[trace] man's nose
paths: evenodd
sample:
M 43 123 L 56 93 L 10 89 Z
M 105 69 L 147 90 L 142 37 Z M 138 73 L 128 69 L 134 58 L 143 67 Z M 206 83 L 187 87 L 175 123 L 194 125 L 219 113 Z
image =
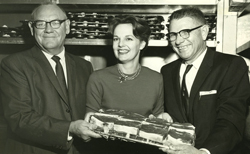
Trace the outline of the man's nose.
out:
M 52 32 L 53 30 L 52 25 L 51 27 L 51 23 L 46 23 L 45 32 Z
M 175 43 L 178 45 L 179 44 L 183 43 L 185 39 L 181 36 L 180 36 L 179 32 L 176 37 Z

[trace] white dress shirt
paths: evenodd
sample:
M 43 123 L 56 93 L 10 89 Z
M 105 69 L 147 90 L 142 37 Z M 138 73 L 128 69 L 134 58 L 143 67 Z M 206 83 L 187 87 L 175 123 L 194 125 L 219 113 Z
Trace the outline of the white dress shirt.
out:
M 207 51 L 207 47 L 204 52 L 191 64 L 193 65 L 190 70 L 186 75 L 186 84 L 188 95 L 190 95 L 190 93 L 193 83 L 198 71 L 201 64 L 204 58 Z M 186 67 L 189 64 L 183 63 L 182 62 L 180 69 L 179 77 L 180 79 L 180 85 L 181 87 L 183 75 L 185 71 Z

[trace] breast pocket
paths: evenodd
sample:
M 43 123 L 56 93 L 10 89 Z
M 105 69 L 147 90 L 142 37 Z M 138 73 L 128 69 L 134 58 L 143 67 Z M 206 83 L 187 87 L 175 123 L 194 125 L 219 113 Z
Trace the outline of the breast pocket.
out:
M 207 101 L 215 101 L 217 96 L 216 94 L 211 94 L 207 95 L 204 95 L 200 96 L 199 102 L 200 100 L 200 102 Z
M 201 114 L 213 116 L 216 115 L 216 111 L 218 106 L 217 99 L 217 95 L 215 94 L 209 94 L 211 95 L 206 95 L 200 96 L 200 99 L 198 105 L 198 110 L 202 111 L 203 112 L 199 114 Z M 214 119 L 211 117 L 210 117 L 210 118 Z

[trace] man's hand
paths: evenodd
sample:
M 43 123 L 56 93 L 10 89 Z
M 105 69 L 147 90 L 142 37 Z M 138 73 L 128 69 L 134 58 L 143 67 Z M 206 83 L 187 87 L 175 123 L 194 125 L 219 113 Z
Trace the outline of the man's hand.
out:
M 94 112 L 89 112 L 85 114 L 85 121 L 88 122 L 89 122 L 89 120 L 90 116 L 94 114 Z
M 190 145 L 171 145 L 168 147 L 164 148 L 160 148 L 161 151 L 162 149 L 162 151 L 167 153 L 168 154 L 208 154 L 204 151 L 201 151 Z
M 92 131 L 93 130 L 97 127 L 96 125 L 92 124 L 89 123 L 84 120 L 76 120 L 78 121 L 74 121 L 70 123 L 69 132 L 81 138 L 85 141 L 87 142 L 91 140 L 91 137 L 96 138 L 100 138 L 102 137 L 98 134 Z

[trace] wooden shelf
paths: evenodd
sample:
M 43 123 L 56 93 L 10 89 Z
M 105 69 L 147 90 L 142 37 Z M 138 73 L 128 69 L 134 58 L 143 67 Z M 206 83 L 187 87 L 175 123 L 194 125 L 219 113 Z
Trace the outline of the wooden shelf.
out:
M 60 5 L 65 11 L 69 11 L 73 10 L 75 11 L 92 12 L 96 12 L 115 13 L 117 12 L 126 14 L 127 13 L 144 13 L 169 14 L 176 10 L 189 5 L 194 5 L 202 9 L 205 14 L 212 14 L 216 13 L 217 0 L 198 0 L 200 1 L 194 0 L 155 0 L 0 0 L 0 12 L 6 13 L 11 12 L 22 12 L 29 13 L 39 4 L 52 1 Z
M 33 38 L 26 38 L 28 39 L 20 38 L 6 38 L 8 37 L 4 38 L 2 38 L 4 37 L 0 38 L 0 44 L 28 44 L 33 43 Z
M 102 46 L 107 45 L 111 45 L 112 43 L 112 41 L 108 39 L 78 39 L 74 38 L 70 39 L 68 37 L 65 41 L 65 44 L 68 45 L 104 45 Z
M 112 45 L 112 40 L 108 39 L 79 39 L 74 38 L 70 39 L 66 39 L 65 44 L 68 45 Z M 167 40 L 150 40 L 149 42 L 149 46 L 167 46 L 168 44 Z
M 1 0 L 0 3 L 1 4 L 40 4 L 44 2 L 55 2 L 59 4 L 85 4 L 104 5 L 113 5 L 111 4 L 118 5 L 181 5 L 179 4 L 186 5 L 215 5 L 217 4 L 217 0 L 198 0 L 200 1 L 194 0 L 170 0 Z
M 216 14 L 218 0 L 182 0 L 0 0 L 0 13 L 30 13 L 36 5 L 46 2 L 55 2 L 65 9 L 66 12 L 73 11 L 80 12 L 78 11 L 89 12 L 95 12 L 115 13 L 119 13 L 141 14 L 158 14 L 164 15 L 169 14 L 176 10 L 186 6 L 194 5 L 198 7 L 203 10 L 204 14 Z M 68 38 L 64 41 L 66 45 L 82 45 L 99 46 L 112 45 L 112 40 L 106 39 L 86 39 Z M 34 43 L 34 38 L 0 38 L 0 44 L 30 44 Z M 168 40 L 149 40 L 149 46 L 156 46 L 161 47 L 168 46 Z M 207 45 L 210 46 L 215 47 L 216 45 L 215 41 L 207 41 Z
M 65 43 L 65 45 L 95 45 L 99 46 L 112 45 L 112 40 L 108 39 L 82 39 L 70 38 L 66 38 Z M 29 44 L 34 43 L 34 39 L 32 38 L 0 38 L 0 44 Z M 166 40 L 150 40 L 149 42 L 149 46 L 156 46 L 161 47 L 168 46 L 168 41 Z M 212 47 L 216 47 L 216 42 L 214 41 L 207 41 L 207 46 Z
M 186 5 L 215 5 L 217 4 L 217 0 L 198 0 L 200 1 L 194 0 L 184 0 L 186 1 L 180 0 L 143 0 L 69 0 L 71 1 L 65 0 L 58 0 L 58 3 L 61 4 L 93 4 L 112 5 L 112 4 L 119 5 L 181 5 L 179 4 Z
M 73 39 L 66 38 L 65 43 L 67 45 L 99 45 L 112 45 L 112 40 L 108 39 L 81 39 L 71 38 Z M 34 42 L 33 38 L 0 38 L 0 44 L 29 44 L 34 43 Z M 167 46 L 168 44 L 169 43 L 165 40 L 150 40 L 149 42 L 149 46 Z

